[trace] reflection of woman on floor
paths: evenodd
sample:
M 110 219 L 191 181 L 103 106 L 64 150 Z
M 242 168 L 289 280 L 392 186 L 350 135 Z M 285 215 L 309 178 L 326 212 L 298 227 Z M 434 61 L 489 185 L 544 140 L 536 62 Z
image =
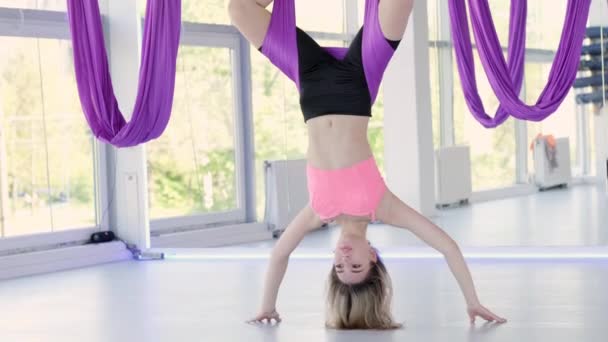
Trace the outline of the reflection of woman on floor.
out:
M 299 27 L 294 35 L 297 49 L 297 75 L 290 75 L 299 81 L 300 101 L 309 136 L 307 155 L 307 176 L 310 201 L 287 227 L 273 249 L 268 268 L 262 305 L 259 312 L 252 321 L 281 321 L 275 305 L 279 287 L 287 267 L 290 254 L 307 233 L 321 226 L 323 222 L 336 221 L 342 228 L 341 236 L 334 251 L 335 256 L 329 277 L 327 326 L 335 328 L 358 328 L 387 329 L 399 327 L 393 320 L 390 309 L 392 291 L 390 278 L 378 253 L 366 240 L 367 224 L 372 220 L 377 219 L 388 225 L 407 229 L 444 255 L 465 297 L 468 314 L 472 323 L 477 315 L 489 321 L 505 321 L 481 305 L 477 297 L 470 274 L 458 246 L 445 232 L 397 198 L 386 186 L 378 169 L 367 138 L 367 130 L 372 105 L 385 67 L 404 33 L 414 0 L 366 0 L 365 35 L 362 27 L 343 57 L 337 57 L 321 47 Z M 291 61 L 276 57 L 288 47 L 276 45 L 285 35 L 285 25 L 271 25 L 271 14 L 265 9 L 273 0 L 230 0 L 229 10 L 233 23 L 250 42 L 285 72 Z M 295 0 L 275 0 L 273 12 L 278 15 L 277 8 Z

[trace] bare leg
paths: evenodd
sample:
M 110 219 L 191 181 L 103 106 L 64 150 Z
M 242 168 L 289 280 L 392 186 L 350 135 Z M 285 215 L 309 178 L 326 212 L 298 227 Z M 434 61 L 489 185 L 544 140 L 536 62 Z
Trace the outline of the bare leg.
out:
M 251 44 L 257 48 L 261 47 L 267 31 L 270 21 L 271 13 L 264 8 L 273 0 L 231 0 L 229 4 L 228 9 L 232 22 Z
M 379 19 L 381 28 L 385 37 L 386 38 L 392 40 L 398 40 L 402 39 L 404 33 L 408 22 L 408 20 L 413 8 L 413 0 L 380 0 L 379 7 Z

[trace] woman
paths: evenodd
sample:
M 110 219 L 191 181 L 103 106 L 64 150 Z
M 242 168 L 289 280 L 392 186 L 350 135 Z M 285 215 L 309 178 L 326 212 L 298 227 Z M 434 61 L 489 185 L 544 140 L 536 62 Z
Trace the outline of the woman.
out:
M 275 305 L 279 287 L 287 267 L 289 256 L 306 234 L 328 222 L 335 220 L 343 229 L 336 247 L 334 262 L 329 276 L 327 326 L 340 329 L 391 329 L 401 326 L 393 321 L 390 309 L 392 287 L 388 274 L 377 252 L 366 240 L 367 224 L 376 219 L 388 225 L 407 229 L 444 255 L 465 296 L 468 314 L 472 323 L 477 315 L 489 321 L 506 322 L 480 304 L 468 269 L 456 243 L 438 227 L 404 203 L 387 188 L 375 162 L 367 137 L 367 127 L 382 75 L 405 30 L 414 0 L 367 0 L 364 24 L 349 48 L 341 51 L 321 48 L 310 36 L 295 26 L 294 0 L 275 0 L 272 14 L 265 9 L 273 0 L 230 0 L 229 11 L 233 23 L 250 42 L 296 83 L 300 92 L 300 101 L 309 137 L 309 146 L 307 152 L 307 176 L 310 201 L 287 227 L 272 251 L 266 276 L 265 289 L 260 312 L 249 322 L 281 321 Z

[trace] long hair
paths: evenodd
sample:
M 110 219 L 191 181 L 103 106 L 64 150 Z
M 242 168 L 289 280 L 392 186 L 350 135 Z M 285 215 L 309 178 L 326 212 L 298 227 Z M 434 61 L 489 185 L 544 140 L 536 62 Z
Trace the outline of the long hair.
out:
M 328 282 L 326 327 L 336 329 L 394 329 L 401 328 L 402 324 L 396 323 L 393 319 L 391 312 L 392 288 L 391 279 L 382 261 L 378 255 L 377 262 L 373 263 L 366 278 L 362 282 L 355 284 L 346 284 L 340 281 L 333 266 L 330 272 Z

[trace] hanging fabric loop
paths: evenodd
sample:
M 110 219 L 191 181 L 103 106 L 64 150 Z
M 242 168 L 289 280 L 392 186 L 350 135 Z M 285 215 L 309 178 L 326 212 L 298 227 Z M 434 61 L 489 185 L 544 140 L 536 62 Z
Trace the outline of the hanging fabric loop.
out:
M 131 120 L 127 123 L 120 111 L 113 91 L 104 42 L 102 24 L 97 0 L 68 0 L 68 17 L 73 46 L 74 62 L 77 85 L 82 107 L 87 121 L 94 135 L 101 140 L 118 147 L 134 146 L 156 138 L 161 135 L 168 123 L 172 107 L 175 81 L 176 63 L 181 23 L 181 0 L 161 0 L 147 1 L 146 16 L 143 39 L 138 91 Z
M 505 61 L 492 19 L 488 0 L 469 0 L 469 9 L 472 20 L 472 25 L 481 61 L 490 84 L 501 105 L 510 115 L 523 120 L 540 121 L 555 112 L 568 93 L 576 75 L 585 31 L 585 27 L 591 0 L 568 0 L 567 11 L 559 46 L 550 73 L 548 82 L 535 105 L 528 106 L 519 99 L 520 87 L 513 76 L 515 73 L 514 66 Z M 457 62 L 464 94 L 469 108 L 476 119 L 486 127 L 495 127 L 507 118 L 498 115 L 490 121 L 483 109 L 475 83 L 474 66 L 470 36 L 467 25 L 468 20 L 464 0 L 449 0 L 451 25 Z M 525 32 L 525 19 L 514 17 L 514 8 L 526 6 L 526 0 L 511 0 L 510 34 L 519 31 L 518 36 Z M 511 53 L 523 53 L 525 49 L 525 39 L 513 40 L 509 40 L 509 63 L 512 59 Z M 523 77 L 523 55 L 521 65 Z M 515 55 L 514 61 L 520 57 Z
M 488 128 L 497 126 L 504 122 L 509 116 L 505 108 L 500 105 L 493 119 L 486 112 L 478 91 L 476 80 L 472 45 L 468 25 L 464 0 L 450 0 L 449 9 L 452 16 L 451 25 L 458 70 L 461 77 L 461 82 L 467 105 L 477 120 L 484 126 Z M 527 14 L 527 1 L 511 1 L 509 29 L 508 64 L 508 72 L 512 87 L 518 92 L 522 89 L 524 70 L 525 42 L 525 29 Z M 453 13 L 465 13 L 454 17 Z

